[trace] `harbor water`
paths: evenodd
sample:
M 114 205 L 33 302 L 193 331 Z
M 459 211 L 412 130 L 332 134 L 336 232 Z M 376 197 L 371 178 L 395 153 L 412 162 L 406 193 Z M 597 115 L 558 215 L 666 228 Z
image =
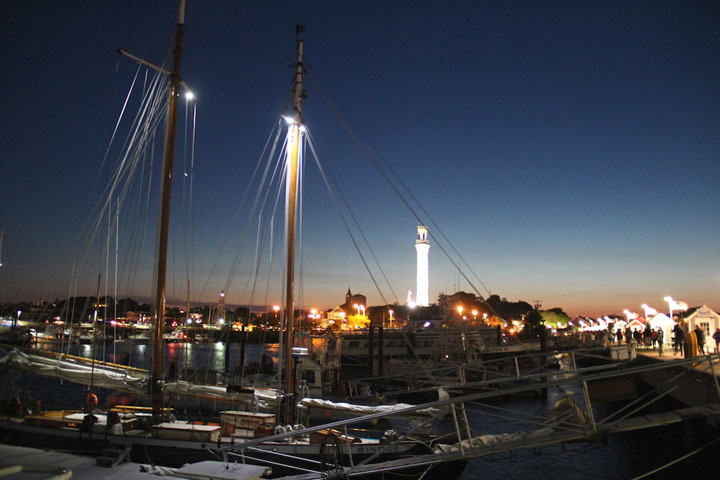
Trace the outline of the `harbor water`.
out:
M 720 431 L 712 427 L 704 420 L 693 420 L 677 424 L 633 432 L 611 435 L 599 442 L 558 445 L 536 449 L 501 453 L 469 461 L 461 479 L 572 479 L 582 478 L 601 479 L 678 479 L 689 474 L 712 478 L 720 478 Z M 545 419 L 555 401 L 566 395 L 568 390 L 549 389 L 547 401 L 538 396 L 508 398 L 489 407 L 480 405 L 466 405 L 468 418 L 474 432 L 486 434 L 512 433 L 528 429 L 527 425 L 520 422 L 512 412 Z M 186 369 L 211 372 L 223 371 L 226 364 L 226 348 L 230 348 L 227 364 L 234 370 L 240 363 L 240 345 L 173 343 L 165 345 L 165 363 L 167 372 L 174 368 L 178 376 Z M 21 388 L 35 399 L 41 399 L 43 409 L 81 408 L 88 387 L 52 379 L 23 374 L 12 378 L 3 376 L 1 393 L 5 399 L 14 389 Z M 150 364 L 150 345 L 113 344 L 107 345 L 96 354 L 114 363 L 124 363 L 129 360 L 130 366 L 147 369 Z M 263 354 L 277 357 L 278 345 L 248 344 L 246 350 L 246 365 L 260 362 Z M 88 357 L 92 356 L 90 345 L 72 345 L 68 353 Z M 446 417 L 435 429 L 452 430 L 452 421 Z M 99 391 L 98 395 L 101 405 L 114 393 Z M 574 399 L 582 404 L 580 392 L 571 390 Z M 666 468 L 662 467 L 684 456 L 688 457 Z M 611 408 L 597 404 L 595 408 Z M 642 477 L 656 470 L 654 474 Z

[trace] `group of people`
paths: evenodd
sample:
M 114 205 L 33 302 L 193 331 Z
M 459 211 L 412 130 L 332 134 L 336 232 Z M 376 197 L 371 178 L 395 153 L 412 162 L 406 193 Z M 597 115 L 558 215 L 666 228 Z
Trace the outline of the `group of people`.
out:
M 674 325 L 672 332 L 673 336 L 673 349 L 676 355 L 679 351 L 686 357 L 702 355 L 707 354 L 705 346 L 706 344 L 706 334 L 700 326 L 696 326 L 694 330 L 688 330 L 684 323 L 679 322 Z M 663 356 L 664 332 L 662 328 L 652 328 L 648 325 L 644 331 L 627 327 L 624 329 L 618 328 L 615 332 L 614 337 L 618 344 L 629 344 L 634 341 L 638 345 L 646 345 L 659 350 L 659 355 Z M 712 337 L 715 341 L 715 351 L 720 353 L 720 328 L 718 328 Z
M 673 329 L 674 341 L 673 343 L 676 354 L 679 352 L 684 354 L 685 357 L 704 355 L 711 353 L 709 349 L 706 352 L 706 332 L 698 325 L 692 330 L 687 329 L 685 325 L 681 323 L 676 323 Z M 715 352 L 720 352 L 720 328 L 717 328 L 712 337 L 715 341 Z
M 630 327 L 626 327 L 624 331 L 620 328 L 617 329 L 615 333 L 615 337 L 618 344 L 624 343 L 629 344 L 633 341 L 635 341 L 637 345 L 643 345 L 652 346 L 652 349 L 659 348 L 660 354 L 662 355 L 664 341 L 664 331 L 660 328 L 652 328 L 648 325 L 645 330 L 635 329 L 631 330 Z

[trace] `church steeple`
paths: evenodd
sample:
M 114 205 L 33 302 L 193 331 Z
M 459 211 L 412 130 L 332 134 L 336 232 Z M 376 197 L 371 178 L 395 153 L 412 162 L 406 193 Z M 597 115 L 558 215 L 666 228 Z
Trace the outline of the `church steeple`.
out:
M 352 294 L 349 286 L 346 295 L 346 303 L 348 304 L 350 303 L 352 298 Z

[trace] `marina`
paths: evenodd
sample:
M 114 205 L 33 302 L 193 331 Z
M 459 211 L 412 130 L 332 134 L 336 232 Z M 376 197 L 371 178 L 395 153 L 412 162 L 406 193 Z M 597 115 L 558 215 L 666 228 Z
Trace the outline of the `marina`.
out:
M 633 205 L 615 203 L 627 193 L 598 200 L 585 192 L 611 192 L 615 185 L 596 182 L 616 169 L 643 178 L 676 163 L 665 151 L 689 153 L 677 145 L 646 154 L 654 163 L 636 158 L 643 149 L 606 129 L 603 143 L 623 145 L 623 154 L 610 153 L 576 129 L 603 111 L 586 105 L 573 121 L 552 120 L 554 107 L 568 112 L 592 96 L 581 89 L 565 97 L 568 84 L 543 115 L 534 115 L 527 99 L 543 99 L 543 89 L 568 80 L 567 66 L 541 54 L 557 78 L 540 89 L 546 68 L 520 52 L 537 47 L 516 25 L 533 25 L 570 59 L 567 38 L 588 36 L 587 44 L 602 45 L 595 29 L 579 28 L 558 37 L 545 23 L 517 18 L 498 32 L 484 10 L 503 12 L 506 6 L 451 5 L 402 9 L 395 5 L 307 5 L 326 28 L 286 27 L 295 5 L 202 5 L 175 0 L 170 5 L 127 6 L 127 14 L 107 5 L 87 8 L 104 16 L 88 22 L 123 39 L 117 53 L 113 94 L 87 86 L 88 100 L 68 109 L 57 139 L 74 138 L 89 151 L 77 156 L 82 188 L 31 197 L 47 208 L 88 194 L 88 216 L 79 227 L 82 208 L 65 206 L 67 224 L 46 238 L 63 267 L 32 252 L 17 271 L 18 241 L 0 227 L 0 476 L 21 479 L 145 478 L 168 476 L 197 480 L 312 479 L 436 480 L 713 477 L 720 468 L 720 316 L 710 305 L 714 298 L 705 239 L 686 249 L 672 244 L 687 225 L 677 212 L 703 211 L 663 201 L 677 217 L 672 233 L 635 240 L 633 231 L 655 232 L 636 217 L 657 211 L 645 195 Z M 627 75 L 602 103 L 614 106 L 612 122 L 649 109 L 621 99 Z M 349 44 L 328 20 L 338 15 L 356 26 L 356 15 L 376 10 L 397 18 L 374 14 Z M 487 91 L 512 92 L 518 69 L 524 72 L 528 98 L 497 105 Z M 375 87 L 374 80 L 411 60 L 434 67 Z M 227 23 L 237 8 L 278 17 L 251 28 Z M 584 60 L 573 62 L 581 85 L 606 83 Z M 67 130 L 75 111 L 95 112 L 95 128 Z M 663 51 L 663 66 L 678 63 L 659 35 L 644 59 Z M 334 89 L 339 87 L 364 118 L 358 126 Z M 33 5 L 11 5 L 11 18 L 32 18 Z M 463 63 L 439 45 L 460 40 Z M 633 138 L 672 142 L 667 134 L 644 135 L 630 128 Z M 658 251 L 672 251 L 677 258 L 663 260 L 672 275 L 659 269 Z M 694 159 L 697 175 L 699 184 L 710 177 L 702 160 Z M 455 20 L 428 30 L 418 27 L 446 15 Z M 693 137 L 692 144 L 709 159 L 717 152 Z M 14 301 L 32 290 L 54 300 Z M 526 123 L 536 125 L 510 142 L 505 136 Z M 549 5 L 568 26 L 569 6 Z M 481 103 L 454 96 L 461 89 L 486 99 Z M 340 52 L 330 74 L 320 73 L 326 59 Z M 614 20 L 584 13 L 580 19 L 610 25 Z M 239 51 L 257 61 L 236 70 Z M 392 104 L 404 112 L 402 122 L 383 109 Z M 120 112 L 114 125 L 103 119 L 112 106 Z M 358 154 L 337 141 L 340 133 L 349 137 Z M 234 41 L 263 42 L 264 53 Z M 525 58 L 500 75 L 506 59 Z M 431 88 L 417 89 L 426 75 L 435 79 Z M 395 141 L 393 162 L 381 152 Z M 465 116 L 473 103 L 481 122 Z M 59 164 L 71 157 L 55 145 Z M 466 76 L 465 63 L 485 74 Z M 627 232 L 614 223 L 607 218 L 624 218 Z M 102 132 L 110 134 L 107 145 L 96 143 Z M 542 150 L 562 138 L 562 149 Z M 695 265 L 695 279 L 680 274 Z M 481 281 L 479 270 L 500 284 Z M 78 63 L 93 64 L 97 51 Z M 73 73 L 79 85 L 90 74 Z M 91 188 L 84 167 L 96 176 Z M 428 124 L 442 135 L 430 139 Z M 12 208 L 12 231 L 20 218 Z M 96 51 L 89 36 L 83 49 Z M 367 182 L 365 168 L 379 178 Z M 377 54 L 361 51 L 374 43 Z M 482 29 L 495 44 L 477 36 Z M 11 131 L 29 122 L 13 121 Z M 523 48 L 509 46 L 521 37 Z
M 578 369 L 579 378 L 571 372 L 573 362 L 568 358 L 561 361 L 561 370 L 549 375 L 535 376 L 535 381 L 543 379 L 541 385 L 522 384 L 528 379 L 518 379 L 513 387 L 510 380 L 504 392 L 490 391 L 404 408 L 410 410 L 421 408 L 442 408 L 450 403 L 456 415 L 445 415 L 441 423 L 453 430 L 451 418 L 461 418 L 464 414 L 474 429 L 483 432 L 481 443 L 474 445 L 475 440 L 461 448 L 450 441 L 441 453 L 418 455 L 381 463 L 381 468 L 386 471 L 411 465 L 421 468 L 441 462 L 462 460 L 467 463 L 466 472 L 458 478 L 474 478 L 467 472 L 490 465 L 502 469 L 506 463 L 522 470 L 527 467 L 518 464 L 521 458 L 534 461 L 546 461 L 545 456 L 557 456 L 559 464 L 572 463 L 573 450 L 593 452 L 601 458 L 618 455 L 617 445 L 627 445 L 627 439 L 641 435 L 642 445 L 654 443 L 657 433 L 645 434 L 638 433 L 661 431 L 665 435 L 676 435 L 680 443 L 690 444 L 702 440 L 711 442 L 719 412 L 717 387 L 709 372 L 716 368 L 717 356 L 685 359 L 673 355 L 660 357 L 652 351 L 641 351 L 633 364 L 612 364 L 598 370 L 597 366 Z M 638 392 L 629 401 L 629 407 L 618 409 L 631 416 L 607 415 L 607 391 L 602 391 L 592 385 L 612 385 L 611 393 L 627 396 L 627 389 L 621 388 L 612 380 L 616 378 L 654 376 L 663 371 L 688 372 L 679 377 L 674 373 L 665 374 L 664 378 L 686 390 L 682 383 L 686 376 L 691 384 L 697 384 L 698 379 L 706 378 L 705 394 L 694 393 L 692 397 L 701 401 L 698 405 L 682 407 L 682 403 L 674 399 L 675 407 L 659 411 L 652 396 Z M 593 404 L 595 428 L 588 429 L 587 418 L 570 422 L 565 429 L 549 431 L 542 430 L 551 419 L 549 406 L 566 397 L 567 393 L 580 405 L 584 404 L 582 383 L 590 385 L 588 392 L 602 401 Z M 354 423 L 388 425 L 380 419 L 394 417 L 401 411 L 367 415 L 260 440 L 243 441 L 236 437 L 236 446 L 223 446 L 222 442 L 206 439 L 205 443 L 229 452 L 250 451 L 255 443 L 295 435 L 310 435 L 317 430 L 353 428 Z M 544 401 L 541 396 L 525 397 L 522 393 L 530 390 L 535 391 L 539 388 L 548 388 L 548 398 Z M 374 472 L 378 464 L 353 467 L 354 476 Z M 204 355 L 197 355 L 195 362 L 207 362 L 205 355 L 211 354 L 215 348 L 199 345 L 192 348 L 206 351 Z M 658 457 L 651 455 L 628 470 L 639 472 L 638 468 L 650 468 L 646 460 L 660 461 Z M 52 408 L 68 408 L 67 396 L 60 394 Z M 703 462 L 714 465 L 710 449 L 697 453 Z M 152 449 L 148 450 L 147 443 L 140 461 L 152 461 Z M 31 380 L 36 391 L 46 391 L 52 388 Z M 657 397 L 672 396 L 677 387 L 671 387 Z M 630 448 L 622 454 L 630 459 L 638 455 Z M 619 470 L 609 468 L 607 478 L 617 477 Z M 677 471 L 670 468 L 660 478 L 669 478 Z M 452 436 L 465 438 L 466 432 L 461 428 Z M 223 363 L 222 355 L 214 355 L 214 365 Z M 585 424 L 585 428 L 569 427 L 576 421 Z M 102 427 L 97 434 L 107 440 L 107 434 Z M 559 478 L 573 478 L 566 473 L 558 473 Z M 499 402 L 493 399 L 501 394 L 505 400 Z M 580 365 L 582 356 L 579 352 L 575 358 Z M 319 478 L 308 473 L 303 478 Z M 183 454 L 183 462 L 192 457 Z M 193 430 L 200 431 L 203 427 L 195 426 Z M 359 448 L 357 459 L 363 454 Z M 578 441 L 586 446 L 580 449 Z M 616 399 L 611 405 L 619 406 Z M 701 462 L 696 458 L 691 464 Z M 463 404 L 463 410 L 455 410 Z M 637 415 L 637 411 L 648 412 Z

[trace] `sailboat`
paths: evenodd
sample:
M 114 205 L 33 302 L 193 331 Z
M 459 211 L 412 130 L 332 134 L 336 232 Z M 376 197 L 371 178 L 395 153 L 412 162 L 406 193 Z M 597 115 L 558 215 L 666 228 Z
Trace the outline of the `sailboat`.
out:
M 225 387 L 208 385 L 200 386 L 181 381 L 169 382 L 163 376 L 163 347 L 167 254 L 177 102 L 181 81 L 181 58 L 184 24 L 184 0 L 180 0 L 177 27 L 174 38 L 173 68 L 169 73 L 169 94 L 155 273 L 155 303 L 151 341 L 153 362 L 149 372 L 74 358 L 49 359 L 43 355 L 14 353 L 2 360 L 5 364 L 56 376 L 62 379 L 140 394 L 149 392 L 152 407 L 117 406 L 106 411 L 98 410 L 97 399 L 92 393 L 87 396 L 84 410 L 41 413 L 38 405 L 30 408 L 18 401 L 9 405 L 9 411 L 0 417 L 0 432 L 7 441 L 59 448 L 101 452 L 99 463 L 113 464 L 111 446 L 118 446 L 138 459 L 171 465 L 213 458 L 212 448 L 222 452 L 225 458 L 237 454 L 244 461 L 269 463 L 275 467 L 275 474 L 317 471 L 319 461 L 323 470 L 330 459 L 336 464 L 370 460 L 377 461 L 432 451 L 428 437 L 410 439 L 390 431 L 373 438 L 364 438 L 351 433 L 346 424 L 342 431 L 321 426 L 307 429 L 296 422 L 296 411 L 299 398 L 294 367 L 294 319 L 294 264 L 296 207 L 298 202 L 297 186 L 304 128 L 302 122 L 303 43 L 298 39 L 295 75 L 293 116 L 288 120 L 286 189 L 287 215 L 288 220 L 284 319 L 283 386 L 281 391 L 254 389 L 230 391 Z M 165 405 L 168 393 L 229 401 L 248 406 L 249 410 L 232 410 L 221 412 L 219 421 L 203 422 L 176 421 L 172 410 Z M 262 407 L 271 409 L 278 404 L 277 414 L 258 411 Z M 296 464 L 308 461 L 315 462 L 310 469 Z

